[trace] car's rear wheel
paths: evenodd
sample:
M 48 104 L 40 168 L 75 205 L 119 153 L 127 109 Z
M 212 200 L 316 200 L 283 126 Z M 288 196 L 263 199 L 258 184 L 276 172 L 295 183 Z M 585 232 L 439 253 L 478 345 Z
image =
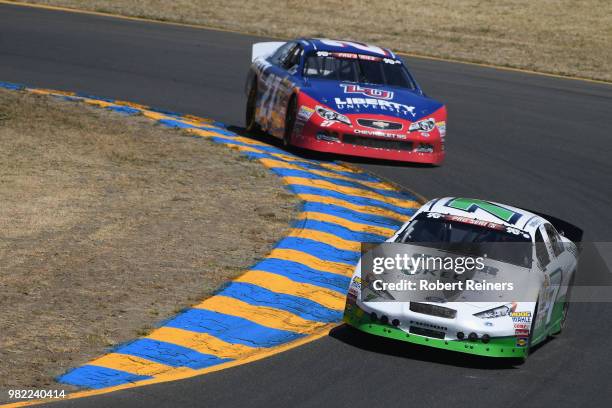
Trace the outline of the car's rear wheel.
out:
M 261 129 L 256 120 L 256 113 L 257 91 L 257 79 L 255 79 L 251 87 L 248 95 L 246 107 L 245 112 L 245 127 L 246 131 L 252 133 L 258 133 Z
M 285 121 L 285 126 L 283 139 L 283 143 L 285 147 L 291 147 L 292 136 L 294 131 L 297 112 L 297 100 L 294 94 L 290 99 L 287 109 Z

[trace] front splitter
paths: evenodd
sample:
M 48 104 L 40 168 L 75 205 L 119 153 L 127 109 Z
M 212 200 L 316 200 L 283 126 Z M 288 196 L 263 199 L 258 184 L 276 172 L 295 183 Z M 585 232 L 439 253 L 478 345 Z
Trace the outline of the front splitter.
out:
M 370 315 L 366 313 L 355 305 L 348 304 L 344 312 L 343 321 L 353 327 L 363 332 L 392 339 L 415 344 L 458 352 L 488 357 L 525 359 L 528 354 L 528 346 L 517 346 L 516 341 L 516 337 L 512 336 L 491 338 L 489 342 L 485 343 L 480 340 L 473 341 L 469 340 L 449 340 L 433 338 L 410 333 L 389 324 L 384 324 L 378 320 L 372 319 Z

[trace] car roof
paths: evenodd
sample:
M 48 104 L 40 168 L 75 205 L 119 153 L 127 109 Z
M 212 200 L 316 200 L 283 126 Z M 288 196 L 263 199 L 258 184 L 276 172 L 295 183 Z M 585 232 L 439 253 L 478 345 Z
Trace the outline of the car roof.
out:
M 323 38 L 303 38 L 299 40 L 305 47 L 305 51 L 316 51 L 339 52 L 362 54 L 379 57 L 396 59 L 396 55 L 389 49 L 370 44 L 346 40 L 339 40 Z
M 419 212 L 432 212 L 444 214 L 455 215 L 478 220 L 490 222 L 520 229 L 532 235 L 539 226 L 547 221 L 542 217 L 529 211 L 508 205 L 495 202 L 477 199 L 457 197 L 445 197 L 432 200 L 422 206 Z

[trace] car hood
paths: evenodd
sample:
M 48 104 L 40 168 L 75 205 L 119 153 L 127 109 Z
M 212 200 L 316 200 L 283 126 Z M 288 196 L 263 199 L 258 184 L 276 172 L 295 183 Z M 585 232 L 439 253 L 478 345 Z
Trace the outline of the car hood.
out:
M 420 94 L 416 91 L 411 91 L 404 88 L 392 87 L 371 84 L 343 83 L 329 80 L 309 79 L 304 82 L 301 91 L 321 103 L 343 114 L 379 114 L 407 120 L 412 122 L 428 116 L 444 106 L 442 103 Z
M 399 269 L 392 268 L 373 273 L 374 259 L 403 257 L 413 259 L 420 259 L 436 258 L 459 262 L 465 260 L 465 255 L 416 244 L 387 243 L 376 247 L 362 255 L 357 272 L 361 278 L 362 296 L 365 301 L 374 302 L 384 302 L 393 301 L 403 303 L 411 301 L 441 303 L 459 302 L 473 307 L 485 309 L 497 305 L 515 302 L 536 301 L 541 283 L 537 274 L 532 269 L 499 261 L 488 257 L 480 257 L 481 267 L 456 273 L 452 270 L 447 270 L 423 265 L 417 268 Z M 377 280 L 383 282 L 403 283 L 414 282 L 413 290 L 410 290 L 404 285 L 377 290 L 373 283 Z M 420 289 L 421 283 L 448 286 Z M 517 249 L 510 246 L 510 250 Z

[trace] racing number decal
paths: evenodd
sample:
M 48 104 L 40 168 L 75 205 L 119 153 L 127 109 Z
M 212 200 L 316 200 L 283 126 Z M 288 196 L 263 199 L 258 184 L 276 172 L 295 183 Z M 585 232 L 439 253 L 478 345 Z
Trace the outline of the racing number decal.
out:
M 547 325 L 551 323 L 552 315 L 562 281 L 562 272 L 561 268 L 557 268 L 550 273 L 546 278 L 547 287 L 545 289 L 544 296 L 546 304 L 546 313 L 545 324 Z
M 265 85 L 265 91 L 262 96 L 261 100 L 260 123 L 265 123 L 266 127 L 270 127 L 272 113 L 274 110 L 279 88 L 281 82 L 281 78 L 271 73 L 265 78 L 266 87 Z
M 506 222 L 513 224 L 522 216 L 520 214 L 500 206 L 483 200 L 460 198 L 455 198 L 444 204 L 448 207 L 461 210 L 468 212 L 474 212 L 479 208 L 496 217 Z

